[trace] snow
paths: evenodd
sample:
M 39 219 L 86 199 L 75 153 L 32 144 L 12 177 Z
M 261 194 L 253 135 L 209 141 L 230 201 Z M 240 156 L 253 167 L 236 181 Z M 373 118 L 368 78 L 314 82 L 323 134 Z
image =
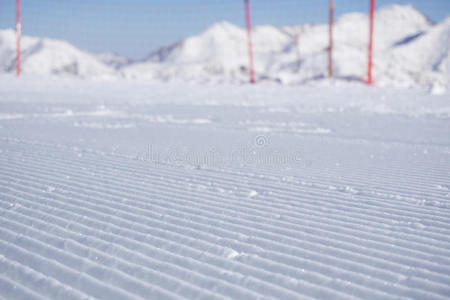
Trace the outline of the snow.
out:
M 62 74 L 87 78 L 122 78 L 155 81 L 186 81 L 213 83 L 242 83 L 248 81 L 248 54 L 246 29 L 224 21 L 213 25 L 201 33 L 186 38 L 172 45 L 163 47 L 142 61 L 133 61 L 113 53 L 94 55 L 78 49 L 67 42 L 23 36 L 23 74 L 58 75 Z M 270 25 L 256 26 L 252 31 L 256 75 L 259 83 L 294 85 L 308 84 L 312 82 L 335 85 L 350 84 L 359 85 L 367 78 L 368 15 L 360 13 L 349 13 L 341 16 L 334 25 L 334 80 L 327 80 L 328 46 L 328 24 L 315 25 L 307 24 L 277 27 Z M 374 50 L 374 84 L 379 87 L 426 88 L 432 93 L 443 94 L 450 86 L 449 16 L 438 24 L 434 24 L 423 14 L 411 5 L 391 5 L 380 8 L 375 15 Z M 15 33 L 10 29 L 0 31 L 0 71 L 13 74 L 15 63 Z M 295 45 L 295 32 L 298 32 L 299 46 Z
M 414 43 L 401 46 L 391 53 L 393 60 L 399 60 L 399 65 L 391 67 L 395 69 L 390 73 L 401 74 L 407 73 L 411 75 L 412 84 L 422 85 L 426 84 L 443 88 L 449 85 L 450 81 L 450 17 L 447 17 L 443 22 L 430 29 L 428 33 L 421 37 Z M 401 68 L 401 71 L 395 70 L 396 68 Z
M 113 52 L 105 52 L 107 53 L 102 53 L 97 55 L 97 58 L 102 62 L 108 66 L 112 67 L 117 70 L 124 67 L 132 62 L 131 60 L 125 57 Z
M 313 83 L 299 86 L 215 84 L 188 83 L 175 80 L 167 83 L 142 80 L 85 80 L 69 78 L 0 75 L 0 297 L 8 299 L 74 299 L 99 298 L 122 299 L 261 299 L 309 299 L 313 298 L 346 299 L 446 299 L 450 293 L 450 105 L 448 92 L 432 94 L 423 89 L 372 88 L 361 85 L 341 86 Z
M 374 54 L 375 58 L 374 75 L 376 85 L 383 87 L 421 87 L 432 88 L 435 84 L 445 89 L 449 86 L 449 72 L 444 58 L 449 56 L 448 32 L 450 25 L 447 19 L 435 26 L 420 12 L 410 5 L 392 5 L 380 9 L 376 12 L 374 37 L 375 43 Z M 124 68 L 124 73 L 127 78 L 158 79 L 169 80 L 175 78 L 187 80 L 222 82 L 240 82 L 248 80 L 247 35 L 245 29 L 226 22 L 222 22 L 212 26 L 202 33 L 160 50 L 149 57 L 147 61 L 135 63 Z M 288 84 L 301 84 L 327 77 L 328 47 L 328 24 L 315 25 L 302 25 L 278 27 L 268 25 L 255 27 L 252 33 L 253 38 L 256 74 L 260 81 L 268 80 Z M 368 16 L 361 13 L 350 13 L 339 18 L 334 27 L 334 74 L 336 78 L 346 81 L 363 82 L 367 72 Z M 295 32 L 298 32 L 299 43 L 298 50 L 295 45 Z
M 77 76 L 85 78 L 93 77 L 102 78 L 110 78 L 115 77 L 115 71 L 111 68 L 101 62 L 93 55 L 78 49 L 66 41 L 23 36 L 21 42 L 22 56 L 21 54 L 22 70 L 24 74 L 45 75 L 68 75 Z M 10 29 L 6 30 L 0 30 L 0 70 L 11 73 L 15 71 L 15 64 L 16 36 L 13 30 Z

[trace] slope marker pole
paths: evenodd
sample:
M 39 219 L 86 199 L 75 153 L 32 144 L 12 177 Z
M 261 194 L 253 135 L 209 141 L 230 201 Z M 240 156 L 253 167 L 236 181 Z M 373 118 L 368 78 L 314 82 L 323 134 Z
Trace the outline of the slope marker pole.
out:
M 16 0 L 16 76 L 19 77 L 21 72 L 21 21 L 21 17 L 20 0 Z
M 296 69 L 298 73 L 299 72 L 301 63 L 300 59 L 299 35 L 299 27 L 297 26 L 295 26 L 295 41 L 296 51 L 297 65 Z
M 249 0 L 244 0 L 245 2 L 246 18 L 246 22 L 248 39 L 248 43 L 249 61 L 249 65 L 250 83 L 255 83 L 254 72 L 253 52 L 252 41 L 251 30 L 250 9 Z
M 334 0 L 329 0 L 329 41 L 328 70 L 328 76 L 331 78 L 333 75 L 333 34 L 334 14 Z
M 370 18 L 369 37 L 368 58 L 368 73 L 367 84 L 372 86 L 373 82 L 372 74 L 373 64 L 373 42 L 374 22 L 375 1 L 376 0 L 370 0 Z

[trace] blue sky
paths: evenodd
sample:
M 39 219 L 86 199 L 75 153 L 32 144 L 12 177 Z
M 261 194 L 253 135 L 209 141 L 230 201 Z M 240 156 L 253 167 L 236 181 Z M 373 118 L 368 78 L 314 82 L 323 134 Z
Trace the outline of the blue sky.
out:
M 215 22 L 226 20 L 241 26 L 245 25 L 243 0 L 22 0 L 22 21 L 23 33 L 29 35 L 64 39 L 83 49 L 98 53 L 110 50 L 135 59 L 141 58 L 163 45 L 170 44 L 190 35 L 200 32 Z M 328 0 L 251 0 L 252 24 L 273 24 L 278 25 L 327 22 L 328 14 Z M 430 17 L 433 21 L 438 22 L 450 13 L 450 0 L 377 0 L 377 8 L 395 3 L 400 4 L 410 3 Z M 0 0 L 0 28 L 13 28 L 15 21 L 15 0 Z M 367 12 L 369 0 L 335 0 L 337 16 L 353 11 Z

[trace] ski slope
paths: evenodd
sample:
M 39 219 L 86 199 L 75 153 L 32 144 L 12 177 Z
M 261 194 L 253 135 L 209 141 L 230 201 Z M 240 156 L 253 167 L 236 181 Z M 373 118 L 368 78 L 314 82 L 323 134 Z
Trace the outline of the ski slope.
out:
M 447 299 L 450 293 L 450 106 L 448 94 L 433 95 L 421 90 L 377 89 L 361 86 L 306 86 L 298 87 L 169 83 L 152 83 L 137 81 L 86 81 L 70 79 L 42 79 L 1 76 L 0 86 L 0 298 L 9 299 L 331 299 Z

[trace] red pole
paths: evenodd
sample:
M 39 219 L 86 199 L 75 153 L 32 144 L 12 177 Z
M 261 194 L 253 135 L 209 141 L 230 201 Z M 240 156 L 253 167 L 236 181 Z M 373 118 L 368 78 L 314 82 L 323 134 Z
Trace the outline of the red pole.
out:
M 248 43 L 249 61 L 249 65 L 250 83 L 255 83 L 254 74 L 253 55 L 252 43 L 251 30 L 250 10 L 249 4 L 249 0 L 245 0 L 246 20 L 247 29 L 248 37 Z
M 21 21 L 20 4 L 20 0 L 16 0 L 16 75 L 20 77 L 21 69 L 21 62 L 20 58 L 21 52 L 20 46 L 21 42 Z
M 299 39 L 299 28 L 297 25 L 295 28 L 295 44 L 296 48 L 297 64 L 297 71 L 299 71 L 300 65 L 300 56 Z
M 373 82 L 372 76 L 373 60 L 373 41 L 374 21 L 375 1 L 376 0 L 370 0 L 370 20 L 369 39 L 368 60 L 368 75 L 367 84 L 371 85 Z
M 334 2 L 335 1 L 331 0 L 329 2 L 329 50 L 328 69 L 328 76 L 331 77 L 333 76 L 333 34 L 334 14 Z

